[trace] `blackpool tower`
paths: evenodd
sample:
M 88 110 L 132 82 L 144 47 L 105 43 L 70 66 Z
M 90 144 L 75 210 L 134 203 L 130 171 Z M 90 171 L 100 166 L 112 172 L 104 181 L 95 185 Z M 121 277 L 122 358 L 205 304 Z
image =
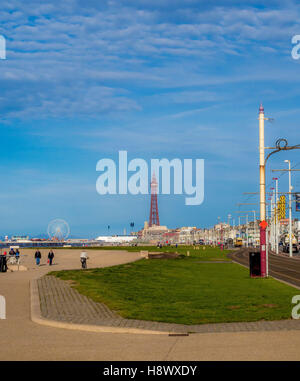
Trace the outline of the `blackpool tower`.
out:
M 156 180 L 155 174 L 153 173 L 151 184 L 151 205 L 150 210 L 149 227 L 153 226 L 154 225 L 158 226 L 160 225 L 159 220 L 158 206 L 157 197 L 158 184 Z

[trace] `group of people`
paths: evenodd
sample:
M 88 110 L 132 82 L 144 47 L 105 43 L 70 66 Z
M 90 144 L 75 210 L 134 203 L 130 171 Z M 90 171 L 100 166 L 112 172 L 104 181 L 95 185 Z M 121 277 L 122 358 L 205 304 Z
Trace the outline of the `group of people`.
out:
M 16 251 L 14 251 L 14 248 L 11 248 L 9 252 L 10 257 L 11 256 L 15 256 L 17 258 L 15 259 L 19 259 L 20 258 L 20 254 L 19 249 L 16 249 Z
M 20 253 L 18 249 L 17 248 L 15 252 L 13 248 L 11 248 L 8 254 L 11 256 L 16 256 L 18 258 L 20 257 Z M 3 254 L 4 255 L 5 255 L 6 257 L 7 253 L 5 250 Z
M 20 255 L 19 249 L 14 250 L 14 248 L 11 248 L 8 254 L 10 257 L 11 258 L 15 258 L 16 262 L 19 263 Z M 7 256 L 7 252 L 5 250 L 2 255 L 6 257 Z
M 89 258 L 86 252 L 82 251 L 80 254 L 80 261 L 83 269 L 87 269 L 87 259 Z M 19 263 L 20 255 L 19 249 L 16 249 L 16 252 L 12 247 L 8 253 L 10 257 L 14 257 L 16 258 L 16 262 Z M 34 258 L 37 266 L 40 266 L 41 262 L 42 255 L 39 249 L 37 249 L 34 255 Z M 47 257 L 49 266 L 53 264 L 54 257 L 54 253 L 52 249 L 49 252 Z M 4 269 L 4 262 L 7 269 L 6 261 L 7 253 L 5 250 L 4 253 L 0 256 L 4 258 L 2 258 L 3 266 L 2 266 Z
M 83 269 L 87 268 L 87 261 L 88 257 L 86 252 L 84 251 L 82 251 L 80 255 L 80 259 L 82 266 Z M 35 253 L 35 257 L 36 265 L 40 266 L 41 256 L 42 258 L 41 253 L 39 249 L 37 249 L 37 251 Z M 54 256 L 54 255 L 52 248 L 48 254 L 48 264 L 51 266 L 53 262 Z
M 8 267 L 7 266 L 8 263 L 13 264 L 17 263 L 18 265 L 20 262 L 20 253 L 18 249 L 15 251 L 14 252 L 14 248 L 11 248 L 8 254 L 8 256 L 6 251 L 4 251 L 2 255 L 2 253 L 0 253 L 0 272 L 6 272 Z
M 41 261 L 41 253 L 39 249 L 36 250 L 38 251 L 36 251 L 34 256 L 36 263 L 37 266 L 39 266 Z M 48 264 L 51 266 L 53 262 L 54 256 L 54 255 L 52 248 L 48 254 Z

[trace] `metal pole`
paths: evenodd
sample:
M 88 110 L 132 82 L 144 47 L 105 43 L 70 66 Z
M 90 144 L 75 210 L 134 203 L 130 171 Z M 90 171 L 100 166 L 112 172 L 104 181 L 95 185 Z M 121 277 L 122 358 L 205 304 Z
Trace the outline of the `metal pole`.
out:
M 279 254 L 278 229 L 279 222 L 278 215 L 278 200 L 279 202 L 278 195 L 278 178 L 276 178 L 276 186 L 275 188 L 276 194 L 275 198 L 276 202 L 275 222 L 275 238 L 276 252 L 277 256 Z
M 223 226 L 221 222 L 221 249 L 222 251 L 224 246 L 223 243 Z
M 292 190 L 291 179 L 291 164 L 290 160 L 285 160 L 285 162 L 287 162 L 289 166 L 289 256 L 291 257 L 293 256 L 292 237 L 292 199 L 291 194 Z
M 276 203 L 275 192 L 273 191 L 274 192 L 272 197 L 273 203 L 273 213 L 272 228 L 273 236 L 272 234 L 273 243 L 272 248 L 273 252 L 275 251 L 276 241 L 276 227 L 275 223 L 276 219 Z
M 274 235 L 273 222 L 274 216 L 273 199 L 273 195 L 270 201 L 271 203 L 271 210 L 270 227 L 270 236 L 271 246 L 271 250 L 274 250 Z
M 227 243 L 230 237 L 230 231 L 231 227 L 230 222 L 232 216 L 230 215 L 232 214 L 228 214 L 228 228 L 227 241 Z
M 248 229 L 248 213 L 246 216 L 246 228 L 247 242 L 247 247 L 249 247 L 249 236 L 248 232 L 249 234 Z
M 253 210 L 254 216 L 254 222 L 253 231 L 254 237 L 255 237 L 253 241 L 256 248 L 256 212 L 257 211 Z
M 269 228 L 267 226 L 266 233 L 266 275 L 268 278 L 269 272 L 269 262 L 268 258 L 269 254 L 269 246 L 268 248 L 269 244 L 268 237 Z
M 260 220 L 261 222 L 265 221 L 266 217 L 266 202 L 265 198 L 266 194 L 265 185 L 265 153 L 264 130 L 264 119 L 265 121 L 264 113 L 264 109 L 261 103 L 259 110 L 259 146 L 260 168 Z M 260 226 L 260 244 L 261 266 L 261 276 L 264 277 L 266 276 L 266 229 L 264 226 Z

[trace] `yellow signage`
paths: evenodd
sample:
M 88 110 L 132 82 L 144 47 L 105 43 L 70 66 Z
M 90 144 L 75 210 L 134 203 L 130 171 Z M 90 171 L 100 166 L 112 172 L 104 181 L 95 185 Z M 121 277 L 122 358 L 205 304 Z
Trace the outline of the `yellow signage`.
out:
M 278 220 L 281 220 L 286 218 L 286 199 L 285 195 L 281 195 L 279 200 L 278 202 L 276 214 L 278 215 L 276 216 Z

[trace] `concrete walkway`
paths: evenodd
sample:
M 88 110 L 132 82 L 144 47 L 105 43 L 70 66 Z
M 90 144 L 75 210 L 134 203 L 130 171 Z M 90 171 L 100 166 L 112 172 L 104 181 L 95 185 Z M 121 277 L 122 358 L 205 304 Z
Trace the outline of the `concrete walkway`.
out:
M 300 360 L 300 330 L 285 331 L 209 333 L 197 334 L 186 337 L 170 337 L 166 335 L 118 334 L 75 331 L 43 326 L 32 322 L 30 318 L 30 281 L 47 273 L 49 269 L 46 265 L 36 269 L 32 257 L 32 250 L 25 264 L 31 269 L 25 272 L 0 274 L 0 294 L 6 296 L 7 308 L 7 320 L 0 320 L 0 360 L 133 360 Z M 90 266 L 93 261 L 95 267 L 112 265 L 129 262 L 137 259 L 139 254 L 122 252 L 100 251 L 91 254 Z M 55 251 L 57 264 L 52 269 L 79 268 L 78 259 L 79 251 L 67 250 L 62 250 L 62 254 Z M 43 257 L 42 264 L 47 261 Z

